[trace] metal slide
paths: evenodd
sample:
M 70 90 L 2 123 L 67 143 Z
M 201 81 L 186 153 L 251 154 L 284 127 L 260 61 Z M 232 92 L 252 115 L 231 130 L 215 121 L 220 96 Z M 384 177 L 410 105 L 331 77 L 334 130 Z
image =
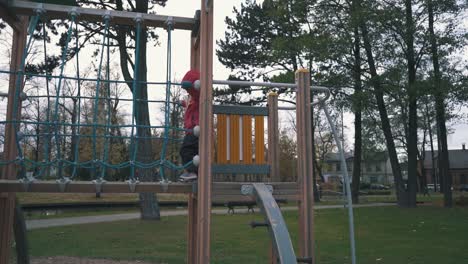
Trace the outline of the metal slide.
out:
M 297 260 L 288 230 L 280 209 L 272 194 L 272 186 L 261 183 L 254 183 L 251 185 L 245 185 L 242 189 L 243 194 L 255 196 L 258 205 L 265 219 L 265 223 L 252 223 L 252 227 L 263 226 L 267 226 L 273 242 L 274 250 L 278 259 L 278 263 L 284 264 L 297 263 Z

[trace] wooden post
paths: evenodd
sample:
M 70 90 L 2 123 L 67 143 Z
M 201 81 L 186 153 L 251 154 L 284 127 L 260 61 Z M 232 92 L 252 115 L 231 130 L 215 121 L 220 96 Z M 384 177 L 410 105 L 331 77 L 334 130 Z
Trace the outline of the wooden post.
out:
M 190 193 L 188 197 L 188 222 L 187 231 L 188 235 L 187 256 L 187 263 L 191 264 L 195 264 L 197 260 L 197 233 L 198 227 L 197 223 L 198 219 L 197 215 L 198 207 L 197 193 Z M 191 59 L 190 63 L 191 69 L 198 70 L 200 69 L 200 60 L 199 37 L 199 30 L 197 30 L 192 32 L 191 41 Z M 195 16 L 197 19 L 197 14 Z
M 13 28 L 12 52 L 10 66 L 10 71 L 13 72 L 10 76 L 9 81 L 9 86 L 7 112 L 6 120 L 13 121 L 14 100 L 16 89 L 16 84 L 18 76 L 15 73 L 20 70 L 21 60 L 23 51 L 26 44 L 27 34 L 27 18 L 21 18 L 21 30 Z M 7 264 L 9 260 L 11 248 L 13 219 L 15 204 L 15 193 L 0 193 L 0 264 Z M 7 123 L 5 129 L 4 160 L 12 160 L 16 159 L 18 151 L 16 144 L 16 135 L 14 125 L 13 123 Z M 17 171 L 17 165 L 12 163 L 3 167 L 2 179 L 16 179 Z M 20 118 L 21 114 L 21 102 L 19 102 L 17 112 L 17 118 Z M 21 81 L 21 85 L 18 89 L 22 90 L 23 86 L 23 81 Z
M 274 92 L 268 94 L 267 103 L 268 101 L 268 163 L 270 167 L 270 180 L 273 182 L 281 182 L 279 168 L 280 170 L 279 161 L 279 147 L 278 108 L 278 94 Z M 270 248 L 269 258 L 270 258 L 269 263 L 273 264 L 277 264 L 277 257 L 274 249 L 272 244 Z
M 280 176 L 279 167 L 279 139 L 278 116 L 278 94 L 273 92 L 268 95 L 268 163 L 270 166 L 270 178 L 272 182 L 281 182 Z
M 313 225 L 314 221 L 313 214 L 313 172 L 312 145 L 311 120 L 311 103 L 310 80 L 310 72 L 305 69 L 301 69 L 296 72 L 296 82 L 297 86 L 296 103 L 297 108 L 296 110 L 298 157 L 298 177 L 299 193 L 300 197 L 299 202 L 299 247 L 300 258 L 311 258 L 315 264 L 314 251 L 314 244 Z
M 211 208 L 212 182 L 212 147 L 213 141 L 212 137 L 213 123 L 212 98 L 213 64 L 213 0 L 201 0 L 200 43 L 200 70 L 201 74 L 200 103 L 200 126 L 199 147 L 200 163 L 198 171 L 198 202 L 197 223 L 198 227 L 197 238 L 197 264 L 206 264 L 210 263 L 210 242 Z

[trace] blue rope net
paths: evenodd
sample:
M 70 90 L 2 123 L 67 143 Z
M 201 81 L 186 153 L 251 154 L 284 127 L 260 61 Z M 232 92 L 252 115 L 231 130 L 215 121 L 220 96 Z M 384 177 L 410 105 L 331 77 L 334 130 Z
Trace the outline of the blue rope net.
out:
M 0 121 L 0 125 L 12 125 L 15 131 L 18 156 L 12 160 L 0 160 L 0 166 L 16 163 L 20 168 L 18 178 L 31 179 L 26 172 L 33 172 L 32 179 L 55 178 L 62 182 L 77 178 L 90 180 L 103 181 L 109 178 L 110 171 L 124 171 L 125 178 L 134 182 L 138 180 L 138 170 L 154 170 L 161 181 L 168 181 L 165 171 L 178 171 L 190 166 L 192 162 L 179 166 L 177 161 L 167 159 L 170 144 L 176 145 L 172 149 L 173 153 L 182 140 L 180 136 L 186 129 L 171 126 L 171 110 L 181 106 L 177 102 L 171 102 L 171 88 L 181 84 L 171 82 L 171 40 L 172 25 L 168 22 L 167 64 L 166 82 L 143 82 L 137 79 L 139 69 L 140 49 L 140 36 L 142 32 L 142 21 L 136 20 L 135 31 L 136 37 L 135 50 L 134 77 L 131 83 L 132 97 L 126 98 L 111 94 L 111 85 L 127 84 L 124 80 L 110 80 L 110 56 L 109 17 L 104 17 L 104 29 L 99 47 L 99 57 L 95 79 L 80 75 L 80 49 L 76 14 L 71 14 L 57 74 L 25 72 L 26 61 L 34 39 L 35 30 L 41 21 L 40 12 L 30 20 L 27 43 L 24 49 L 19 70 L 15 72 L 0 69 L 0 74 L 17 75 L 13 107 L 13 119 Z M 144 99 L 146 103 L 163 104 L 164 123 L 160 126 L 136 124 L 140 113 L 136 105 L 143 102 L 140 96 L 140 84 L 165 86 L 165 100 L 154 100 Z M 44 111 L 46 117 L 33 120 L 22 119 L 18 110 L 24 100 L 47 101 L 45 109 L 38 108 L 38 112 Z M 138 149 L 139 139 L 159 143 L 159 158 L 154 157 L 149 161 L 143 162 L 138 159 Z M 131 104 L 131 123 L 115 122 L 111 107 L 117 101 Z M 42 93 L 26 95 L 21 92 L 24 78 L 42 80 L 47 94 Z M 69 52 L 74 49 L 76 61 L 76 76 L 65 76 L 65 68 Z M 48 59 L 46 43 L 47 32 L 44 21 L 42 27 L 44 60 Z M 72 116 L 66 116 L 61 108 L 71 101 L 74 105 Z M 82 86 L 95 82 L 95 89 L 92 95 L 86 95 Z M 159 130 L 163 133 L 153 133 L 149 136 L 140 134 L 143 129 Z M 67 94 L 64 88 L 74 85 L 76 92 Z M 30 142 L 36 142 L 35 156 L 31 151 Z M 50 92 L 50 82 L 55 83 L 52 96 Z M 121 157 L 117 160 L 112 158 L 117 151 Z M 75 40 L 74 48 L 71 42 L 74 34 Z M 91 145 L 91 150 L 83 147 Z M 39 129 L 30 130 L 31 126 Z M 86 108 L 84 102 L 90 103 Z

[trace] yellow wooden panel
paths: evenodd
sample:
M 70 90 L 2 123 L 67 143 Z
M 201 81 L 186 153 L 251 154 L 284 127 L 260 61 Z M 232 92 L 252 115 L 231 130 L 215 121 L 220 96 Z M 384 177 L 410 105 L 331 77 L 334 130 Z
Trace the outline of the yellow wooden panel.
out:
M 255 163 L 258 164 L 263 164 L 265 163 L 264 134 L 264 117 L 262 116 L 255 116 Z
M 226 134 L 227 124 L 226 120 L 227 116 L 223 114 L 218 114 L 217 117 L 217 142 L 216 146 L 217 150 L 217 163 L 222 164 L 228 163 L 227 162 L 227 153 L 226 148 L 227 144 L 226 139 Z
M 240 162 L 240 158 L 239 147 L 240 143 L 239 122 L 239 115 L 230 115 L 230 139 L 228 139 L 230 143 L 230 163 L 233 164 L 239 164 Z
M 243 142 L 242 141 L 243 146 L 243 162 L 246 164 L 251 164 L 252 162 L 252 117 L 248 115 L 244 115 L 245 116 L 242 116 L 243 123 L 242 121 L 243 127 L 243 138 L 242 136 Z

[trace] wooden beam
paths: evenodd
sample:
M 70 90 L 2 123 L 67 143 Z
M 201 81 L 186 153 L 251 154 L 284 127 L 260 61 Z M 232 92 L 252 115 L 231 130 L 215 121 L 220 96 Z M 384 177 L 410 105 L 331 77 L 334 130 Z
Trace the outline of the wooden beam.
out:
M 12 12 L 8 5 L 8 1 L 4 0 L 1 0 L 0 3 L 0 18 L 4 20 L 9 26 L 13 28 L 13 30 L 21 31 L 21 22 L 19 18 L 14 14 Z
M 211 248 L 210 244 L 211 232 L 211 216 L 212 172 L 211 174 L 213 143 L 212 135 L 213 127 L 212 95 L 213 59 L 213 7 L 213 1 L 201 0 L 200 39 L 200 70 L 201 74 L 200 109 L 200 128 L 199 147 L 200 159 L 198 183 L 198 210 L 197 215 L 198 219 L 197 246 L 197 264 L 205 264 L 210 263 Z
M 15 193 L 8 193 L 8 194 L 0 196 L 0 264 L 4 264 L 8 263 L 11 250 L 11 233 L 13 225 L 13 219 L 15 203 Z M 20 30 L 16 29 L 13 30 L 12 52 L 10 66 L 10 72 L 17 72 L 20 67 L 24 49 L 26 45 L 27 33 L 27 18 L 23 18 L 20 20 L 21 26 Z M 14 123 L 7 123 L 5 129 L 4 160 L 15 160 L 18 154 L 18 150 L 16 146 L 16 136 Z M 16 87 L 17 80 L 18 76 L 15 74 L 10 74 L 6 120 L 13 120 L 14 105 L 14 100 L 16 89 L 23 90 L 23 80 L 20 81 L 20 87 Z M 14 163 L 4 166 L 0 180 L 12 180 L 16 179 L 17 171 L 17 165 Z M 21 101 L 17 106 L 16 113 L 17 116 L 21 116 Z
M 296 105 L 297 109 L 296 114 L 298 157 L 298 180 L 300 196 L 299 207 L 299 257 L 304 258 L 312 258 L 316 264 L 314 257 L 315 250 L 314 247 L 314 240 L 313 229 L 314 225 L 313 208 L 314 204 L 313 195 L 313 172 L 312 145 L 311 120 L 311 103 L 310 80 L 310 74 L 308 70 L 301 69 L 296 72 L 297 93 L 296 96 Z
M 54 181 L 39 181 L 31 183 L 27 185 L 16 180 L 0 180 L 0 192 L 10 193 L 19 192 L 32 192 L 55 193 L 65 192 L 68 193 L 96 193 L 96 184 L 88 181 L 72 181 L 66 184 L 65 190 L 61 191 L 60 184 Z M 178 183 L 164 184 L 153 182 L 141 182 L 135 185 L 135 191 L 131 191 L 129 184 L 125 182 L 106 182 L 102 184 L 101 193 L 141 193 L 145 192 L 164 193 L 190 193 L 193 191 L 193 187 L 192 183 Z
M 46 193 L 96 193 L 95 183 L 88 181 L 72 181 L 67 184 L 65 189 L 62 191 L 59 184 L 55 181 L 36 181 L 27 185 L 18 180 L 10 179 L 0 179 L 0 193 L 30 192 L 33 193 L 37 192 Z M 141 182 L 135 185 L 135 191 L 131 191 L 129 184 L 125 182 L 105 182 L 102 186 L 102 193 L 134 193 L 145 192 L 168 193 L 193 193 L 193 183 L 175 183 L 165 184 L 153 182 Z M 213 193 L 222 194 L 233 194 L 241 195 L 241 187 L 245 185 L 251 185 L 251 182 L 212 182 Z M 289 194 L 298 192 L 298 186 L 296 182 L 271 182 L 267 184 L 273 186 L 273 194 Z
M 280 180 L 279 151 L 279 140 L 278 101 L 278 93 L 270 93 L 268 96 L 268 108 L 269 112 L 268 119 L 268 163 L 270 166 L 270 180 L 274 182 L 279 182 Z
M 112 18 L 111 23 L 122 25 L 135 25 L 134 19 L 137 17 L 142 17 L 144 26 L 166 28 L 166 21 L 170 18 L 172 18 L 174 25 L 174 29 L 187 30 L 192 30 L 195 23 L 195 19 L 191 18 L 171 16 L 160 15 L 141 13 L 122 11 L 109 10 L 101 9 L 85 8 L 70 6 L 50 4 L 32 2 L 28 1 L 13 1 L 10 6 L 10 9 L 17 15 L 21 15 L 28 16 L 35 15 L 36 9 L 40 8 L 46 12 L 45 15 L 50 19 L 66 19 L 70 17 L 69 13 L 72 11 L 79 13 L 79 20 L 93 22 L 103 22 L 103 15 L 110 15 Z
M 272 92 L 268 94 L 267 102 L 268 100 L 268 163 L 270 167 L 270 181 L 278 182 L 281 180 L 280 175 L 280 165 L 279 163 L 280 159 L 279 154 L 279 138 L 278 101 L 278 93 Z M 274 264 L 278 263 L 278 257 L 275 250 L 273 242 L 271 242 L 269 253 L 269 263 Z

